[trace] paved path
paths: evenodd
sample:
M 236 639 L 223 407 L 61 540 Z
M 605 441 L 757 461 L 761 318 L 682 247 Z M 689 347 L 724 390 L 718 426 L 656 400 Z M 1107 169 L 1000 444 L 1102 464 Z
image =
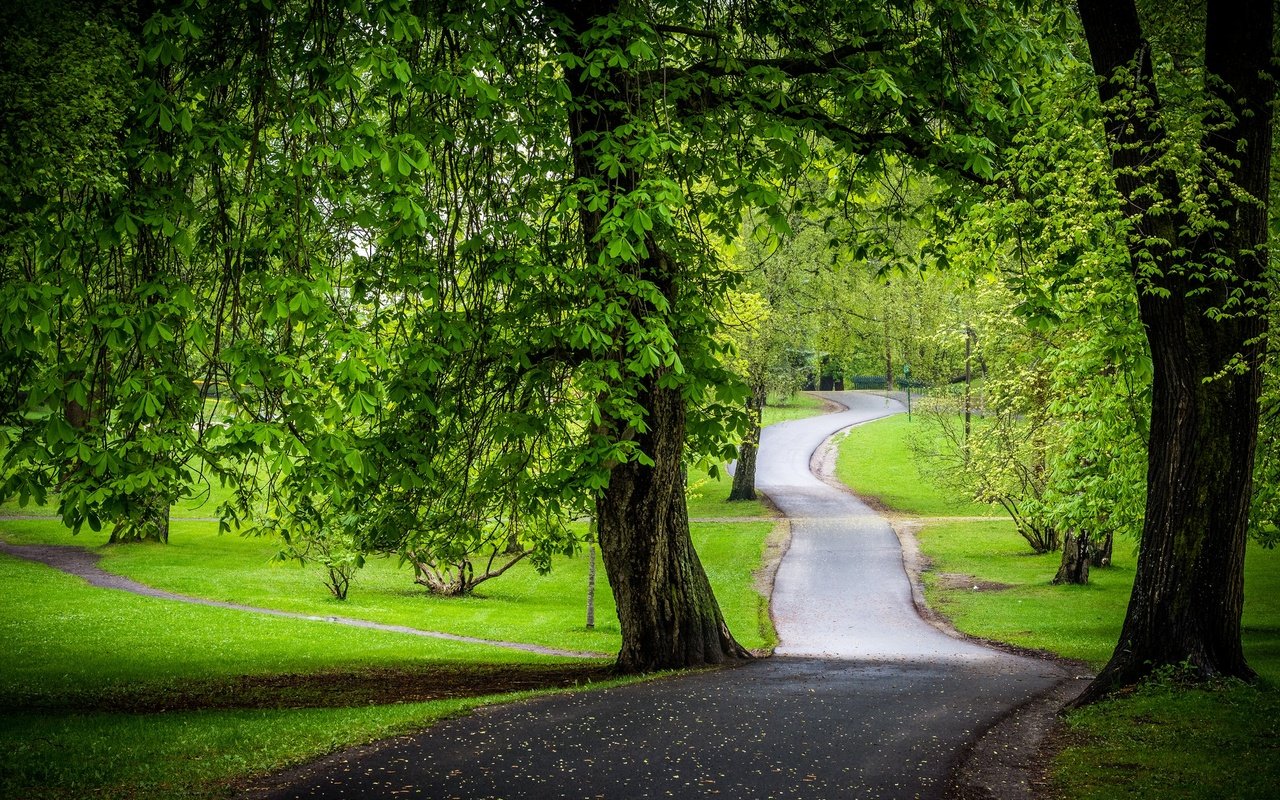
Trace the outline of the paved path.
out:
M 828 436 L 845 427 L 900 410 L 880 397 L 847 392 L 827 395 L 851 408 L 845 412 L 772 426 L 764 432 L 757 478 L 776 504 L 793 517 L 793 541 L 777 575 L 773 606 L 781 639 L 780 656 L 735 668 L 493 708 L 358 752 L 341 754 L 312 767 L 271 798 L 421 797 L 426 798 L 795 798 L 941 798 L 950 770 L 969 743 L 1007 711 L 1051 687 L 1062 675 L 1050 664 L 1000 653 L 948 636 L 923 623 L 914 612 L 897 542 L 887 524 L 852 496 L 811 476 L 808 459 Z
M 763 431 L 756 483 L 792 521 L 793 542 L 777 574 L 772 602 L 774 617 L 781 641 L 778 655 L 906 661 L 937 661 L 1003 662 L 1007 655 L 945 634 L 922 620 L 914 606 L 898 539 L 888 522 L 846 490 L 829 485 L 814 474 L 814 455 L 834 431 L 906 410 L 898 401 L 856 392 L 830 392 L 822 395 L 847 407 L 847 411 L 771 426 Z

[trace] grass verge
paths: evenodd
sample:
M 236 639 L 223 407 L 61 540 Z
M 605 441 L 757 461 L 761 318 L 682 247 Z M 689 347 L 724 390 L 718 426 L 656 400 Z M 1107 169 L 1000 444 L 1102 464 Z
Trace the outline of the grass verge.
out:
M 1063 724 L 1060 749 L 1050 766 L 1050 795 L 1061 800 L 1128 798 L 1271 798 L 1280 784 L 1280 585 L 1280 552 L 1250 545 L 1246 555 L 1243 638 L 1246 655 L 1262 679 L 1255 687 L 1232 681 L 1209 687 L 1181 687 L 1174 676 L 1155 681 L 1133 693 L 1069 714 Z M 932 521 L 919 531 L 920 548 L 932 565 L 924 576 L 926 600 L 966 633 L 1084 661 L 1098 668 L 1108 659 L 1116 643 L 1131 591 L 1135 558 L 1133 541 L 1117 541 L 1113 567 L 1093 570 L 1088 586 L 1050 586 L 1059 554 L 1033 555 L 1006 519 L 986 521 Z M 850 487 L 883 501 L 891 510 L 931 517 L 975 516 L 975 507 L 931 487 L 917 475 L 907 443 L 914 423 L 899 416 L 855 428 L 840 446 L 839 475 Z

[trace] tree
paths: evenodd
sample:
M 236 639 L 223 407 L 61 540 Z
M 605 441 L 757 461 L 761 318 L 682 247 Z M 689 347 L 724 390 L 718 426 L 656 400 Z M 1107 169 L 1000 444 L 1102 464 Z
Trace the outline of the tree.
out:
M 1102 100 L 1113 178 L 1129 223 L 1128 248 L 1154 367 L 1146 510 L 1134 587 L 1116 652 L 1076 703 L 1089 703 L 1166 665 L 1180 665 L 1201 678 L 1224 676 L 1252 679 L 1240 641 L 1244 557 L 1258 421 L 1269 288 L 1268 232 L 1274 86 L 1272 4 L 1268 0 L 1208 1 L 1204 19 L 1188 20 L 1197 38 L 1191 51 L 1180 48 L 1178 69 L 1174 70 L 1133 2 L 1081 1 L 1078 6 Z
M 743 396 L 714 333 L 733 274 L 720 255 L 751 207 L 785 231 L 779 185 L 808 168 L 816 141 L 832 143 L 836 177 L 853 193 L 888 163 L 905 159 L 942 175 L 990 173 L 989 145 L 976 121 L 997 126 L 1013 87 L 987 70 L 992 53 L 1016 71 L 1023 49 L 1002 8 L 904 2 L 775 7 L 773 3 L 609 2 L 496 3 L 477 10 L 395 0 L 336 6 L 311 0 L 225 4 L 190 1 L 140 6 L 130 40 L 145 57 L 122 62 L 132 94 L 121 115 L 96 118 L 118 137 L 127 185 L 71 223 L 42 198 L 32 236 L 43 264 L 56 264 L 62 235 L 80 236 L 77 263 L 95 271 L 124 258 L 132 270 L 128 308 L 107 304 L 100 328 L 124 327 L 138 359 L 119 386 L 126 394 L 98 424 L 116 450 L 97 454 L 79 503 L 62 505 L 72 525 L 102 508 L 123 508 L 141 480 L 168 500 L 191 484 L 197 457 L 241 491 L 227 521 L 258 518 L 361 547 L 389 549 L 464 575 L 494 545 L 535 559 L 572 546 L 563 523 L 594 503 L 601 547 L 623 628 L 619 667 L 634 670 L 713 663 L 745 656 L 725 627 L 689 538 L 682 477 L 687 460 L 729 457 Z M 63 423 L 74 367 L 58 363 L 55 342 L 83 324 L 69 314 L 35 348 L 21 347 L 3 369 L 20 383 L 11 421 L 24 448 L 5 463 L 15 477 L 5 492 L 51 486 L 65 430 L 31 419 L 46 412 Z M 208 426 L 195 418 L 202 385 L 235 408 L 232 420 Z M 41 273 L 12 295 L 46 285 Z
M 677 220 L 678 208 L 660 199 L 688 176 L 663 171 L 648 154 L 665 149 L 659 133 L 663 116 L 653 92 L 617 66 L 653 52 L 636 31 L 642 21 L 625 14 L 618 3 L 551 2 L 548 7 L 563 17 L 556 32 L 565 63 L 570 108 L 566 133 L 571 144 L 580 231 L 588 269 L 593 268 L 608 301 L 626 303 L 626 311 L 603 331 L 606 339 L 628 343 L 618 352 L 627 370 L 615 372 L 601 387 L 604 399 L 591 436 L 612 449 L 629 440 L 635 450 L 612 463 L 596 508 L 597 535 L 624 634 L 618 665 L 626 670 L 642 670 L 719 662 L 748 655 L 727 628 L 690 539 L 683 477 L 689 393 L 701 391 L 680 365 L 694 364 L 711 318 L 691 305 L 688 290 L 712 264 L 698 241 L 685 238 Z M 656 201 L 659 214 L 652 216 L 645 207 Z
M 725 327 L 734 347 L 735 357 L 731 365 L 747 385 L 748 393 L 745 403 L 747 426 L 739 444 L 728 501 L 745 501 L 757 499 L 755 481 L 762 412 L 770 386 L 770 369 L 786 358 L 785 344 L 779 336 L 774 312 L 756 292 L 737 292 L 728 298 Z
M 194 208 L 186 196 L 182 116 L 151 117 L 173 76 L 164 54 L 140 49 L 141 21 L 131 14 L 71 1 L 6 9 L 0 92 L 4 95 L 6 145 L 0 198 L 5 219 L 0 252 L 0 305 L 4 310 L 0 372 L 6 377 L 0 422 L 2 495 L 42 500 L 56 488 L 61 515 L 73 529 L 111 527 L 111 541 L 167 540 L 169 507 L 180 497 L 194 493 L 203 401 L 192 377 L 198 332 L 189 327 L 199 279 L 188 269 Z

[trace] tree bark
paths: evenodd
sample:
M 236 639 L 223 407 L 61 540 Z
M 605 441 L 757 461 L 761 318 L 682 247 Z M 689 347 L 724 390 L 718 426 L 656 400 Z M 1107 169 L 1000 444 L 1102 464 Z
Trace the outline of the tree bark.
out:
M 1227 120 L 1210 120 L 1199 187 L 1221 227 L 1202 232 L 1176 208 L 1181 186 L 1173 169 L 1151 160 L 1168 150 L 1149 46 L 1132 1 L 1080 0 L 1079 9 L 1104 105 L 1114 178 L 1132 225 L 1130 251 L 1140 292 L 1140 310 L 1154 361 L 1152 424 L 1149 449 L 1147 506 L 1133 591 L 1119 643 L 1109 663 L 1075 704 L 1089 703 L 1166 665 L 1187 665 L 1200 677 L 1255 677 L 1244 658 L 1240 638 L 1244 555 L 1258 417 L 1265 329 L 1268 197 L 1270 176 L 1273 83 L 1270 76 L 1273 15 L 1271 0 L 1209 1 L 1205 34 L 1206 96 L 1232 110 Z M 1213 162 L 1226 156 L 1236 160 L 1228 182 Z
M 652 463 L 629 460 L 612 466 L 608 484 L 597 499 L 597 538 L 617 609 L 623 639 L 616 667 L 629 672 L 697 666 L 751 656 L 730 634 L 690 538 L 683 463 L 686 428 L 686 402 L 679 386 L 663 385 L 664 367 L 640 378 L 636 401 L 646 412 L 644 431 L 629 429 L 625 420 L 603 419 L 600 427 L 615 436 L 630 435 Z M 572 98 L 567 131 L 572 150 L 575 176 L 624 196 L 635 189 L 640 177 L 627 168 L 608 176 L 594 149 L 629 122 L 637 98 L 626 93 L 626 76 L 613 69 L 596 79 L 585 79 L 581 70 L 569 69 L 564 77 Z M 548 0 L 547 8 L 562 15 L 568 24 L 561 28 L 561 45 L 585 62 L 590 54 L 580 38 L 598 18 L 618 10 L 618 1 Z M 647 255 L 638 256 L 632 268 L 636 279 L 653 283 L 674 309 L 680 288 L 678 266 L 663 252 L 655 230 L 646 237 Z M 582 203 L 579 214 L 586 258 L 598 259 L 607 243 L 599 239 L 605 210 Z M 623 304 L 639 315 L 658 313 L 634 297 L 622 297 Z M 666 319 L 675 334 L 680 320 Z
M 891 341 L 889 335 L 889 326 L 887 308 L 884 320 L 884 347 L 886 390 L 893 391 L 895 387 L 895 379 L 891 346 Z
M 1093 543 L 1090 549 L 1089 561 L 1092 567 L 1101 568 L 1109 567 L 1112 562 L 1112 558 L 1114 539 L 1114 532 L 1109 531 L 1100 541 Z
M 751 388 L 751 393 L 747 400 L 748 430 L 739 447 L 739 456 L 736 463 L 731 491 L 728 500 L 733 501 L 754 500 L 757 496 L 755 485 L 756 466 L 761 426 L 761 416 L 766 397 L 765 387 L 761 384 L 754 384 Z
M 1087 534 L 1076 532 L 1069 532 L 1065 537 L 1059 569 L 1051 582 L 1056 585 L 1067 584 L 1083 585 L 1088 583 L 1090 564 L 1090 539 Z
M 623 639 L 617 662 L 622 671 L 645 671 L 713 664 L 751 656 L 733 638 L 724 621 L 707 578 L 690 540 L 683 473 L 683 449 L 685 430 L 685 401 L 678 390 L 652 387 L 647 401 L 649 428 L 641 442 L 642 450 L 655 461 L 651 467 L 633 461 L 617 465 L 597 505 L 599 544 L 618 613 Z

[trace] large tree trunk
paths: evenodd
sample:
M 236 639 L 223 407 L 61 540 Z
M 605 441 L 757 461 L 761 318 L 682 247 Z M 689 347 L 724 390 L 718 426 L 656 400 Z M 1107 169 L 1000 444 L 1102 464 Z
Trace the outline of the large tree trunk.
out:
M 1208 96 L 1222 100 L 1234 113 L 1204 141 L 1206 170 L 1212 170 L 1213 150 L 1238 160 L 1230 180 L 1250 197 L 1235 195 L 1221 174 L 1206 173 L 1197 178 L 1223 228 L 1188 234 L 1194 223 L 1174 209 L 1181 187 L 1173 171 L 1152 165 L 1152 157 L 1167 150 L 1149 47 L 1132 1 L 1081 0 L 1079 7 L 1104 103 L 1115 181 L 1134 226 L 1130 248 L 1140 291 L 1140 309 L 1155 365 L 1148 471 L 1148 497 L 1134 587 L 1119 643 L 1107 666 L 1076 703 L 1088 703 L 1165 665 L 1187 665 L 1201 677 L 1254 677 L 1243 656 L 1240 638 L 1244 555 L 1258 417 L 1266 290 L 1265 283 L 1273 85 L 1269 78 L 1273 17 L 1271 0 L 1209 1 L 1205 41 Z M 1115 79 L 1118 69 L 1132 73 L 1123 82 Z
M 731 636 L 690 539 L 684 483 L 683 448 L 685 429 L 685 403 L 679 391 L 654 387 L 648 396 L 649 427 L 640 444 L 655 462 L 652 467 L 632 461 L 617 466 L 597 504 L 599 544 L 620 620 L 623 640 L 617 667 L 628 672 L 722 663 L 730 659 L 750 656 Z
M 766 397 L 766 391 L 764 385 L 754 384 L 747 400 L 748 430 L 739 447 L 739 456 L 736 463 L 731 491 L 728 500 L 733 501 L 755 500 L 757 496 L 755 488 L 756 465 L 761 426 L 761 416 Z
M 1081 585 L 1088 584 L 1090 564 L 1089 552 L 1090 548 L 1090 540 L 1089 535 L 1073 531 L 1067 534 L 1063 543 L 1061 559 L 1059 569 L 1051 582 L 1056 585 L 1067 584 Z
M 597 500 L 598 542 L 617 608 L 623 641 L 616 665 L 625 672 L 714 664 L 750 655 L 731 636 L 690 539 L 683 464 L 687 410 L 680 386 L 661 386 L 665 367 L 639 378 L 643 386 L 635 400 L 645 412 L 645 430 L 637 431 L 625 420 L 604 418 L 599 428 L 613 436 L 631 436 L 651 464 L 632 458 L 612 466 L 608 484 Z M 568 125 L 576 178 L 610 189 L 614 197 L 632 193 L 641 178 L 629 169 L 606 171 L 595 148 L 621 134 L 614 133 L 630 122 L 636 97 L 626 93 L 626 76 L 612 69 L 594 80 L 571 68 L 564 76 L 572 97 Z M 562 45 L 585 62 L 589 49 L 580 39 L 597 18 L 617 10 L 618 1 L 591 3 L 580 0 L 548 0 L 547 7 L 564 15 L 569 25 L 561 34 Z M 647 253 L 628 266 L 636 280 L 654 285 L 673 308 L 679 291 L 679 266 L 664 253 L 655 231 L 647 236 Z M 597 262 L 608 243 L 600 237 L 605 209 L 583 201 L 579 214 L 586 257 Z M 633 296 L 623 296 L 620 303 L 639 316 L 658 315 L 657 309 Z M 668 317 L 664 322 L 677 334 L 680 320 Z

